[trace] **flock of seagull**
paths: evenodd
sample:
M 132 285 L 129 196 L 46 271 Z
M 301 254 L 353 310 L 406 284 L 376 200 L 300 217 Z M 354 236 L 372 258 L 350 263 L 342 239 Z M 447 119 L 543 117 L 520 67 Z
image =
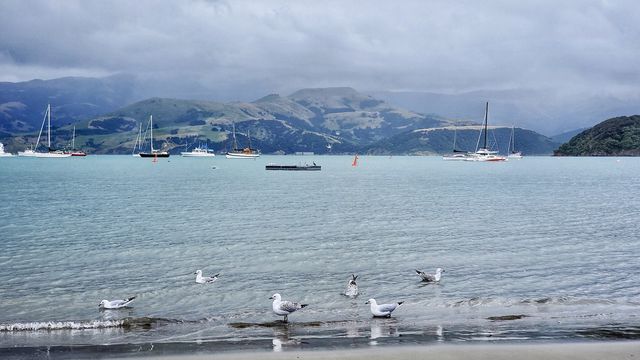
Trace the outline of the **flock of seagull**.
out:
M 280 293 L 274 293 L 269 299 L 273 300 L 272 305 L 272 310 L 276 315 L 284 317 L 284 322 L 288 323 L 288 315 L 289 315 L 309 305 L 282 299 Z M 373 317 L 390 317 L 393 311 L 403 304 L 403 301 L 385 304 L 378 304 L 374 298 L 370 298 L 365 304 L 369 304 Z M 136 297 L 134 296 L 120 300 L 102 300 L 98 306 L 103 309 L 119 309 L 127 307 Z M 416 269 L 416 273 L 420 276 L 423 282 L 432 283 L 436 283 L 440 282 L 444 270 L 438 267 L 433 275 L 420 270 Z M 352 274 L 348 282 L 344 295 L 354 298 L 359 294 L 358 286 L 356 281 L 359 276 Z M 209 284 L 214 282 L 219 278 L 219 273 L 212 276 L 203 276 L 202 270 L 196 270 L 195 275 L 196 275 L 195 282 L 199 284 Z

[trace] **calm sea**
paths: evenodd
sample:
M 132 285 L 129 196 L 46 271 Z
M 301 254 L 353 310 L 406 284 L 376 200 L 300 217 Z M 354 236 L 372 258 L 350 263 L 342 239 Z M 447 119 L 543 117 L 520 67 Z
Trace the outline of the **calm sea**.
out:
M 446 162 L 437 157 L 361 157 L 359 167 L 351 167 L 351 156 L 263 156 L 257 160 L 201 159 L 173 157 L 157 161 L 123 156 L 92 156 L 66 159 L 0 158 L 0 355 L 19 357 L 103 352 L 116 354 L 259 349 L 272 350 L 437 342 L 518 341 L 640 338 L 640 158 L 569 158 L 531 157 L 504 163 Z M 289 317 L 290 325 L 279 324 L 268 298 L 275 293 L 310 305 Z M 371 297 L 383 302 L 405 301 L 391 319 L 372 319 L 365 301 Z M 264 171 L 268 162 L 295 164 L 314 161 L 323 167 L 321 172 Z M 129 297 L 138 296 L 129 310 L 99 311 L 99 300 Z M 423 285 L 414 269 L 433 272 L 437 266 L 446 269 L 439 285 Z M 357 274 L 361 294 L 354 300 L 341 295 L 351 274 Z M 207 274 L 222 273 L 215 284 L 202 285 L 194 283 L 196 268 Z

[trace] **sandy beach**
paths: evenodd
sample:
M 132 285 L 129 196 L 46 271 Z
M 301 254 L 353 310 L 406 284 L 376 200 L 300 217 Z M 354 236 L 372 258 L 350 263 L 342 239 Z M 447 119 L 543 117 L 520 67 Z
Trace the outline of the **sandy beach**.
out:
M 310 360 L 323 359 L 368 360 L 407 359 L 436 359 L 441 360 L 476 359 L 480 360 L 521 359 L 578 359 L 585 360 L 608 359 L 640 359 L 640 341 L 618 342 L 565 343 L 543 344 L 511 344 L 497 345 L 493 344 L 453 345 L 446 344 L 427 346 L 411 346 L 342 350 L 287 351 L 281 352 L 266 352 L 217 353 L 190 355 L 156 356 L 151 358 L 164 360 L 183 359 L 199 360 L 204 359 L 241 360 L 248 359 L 306 359 Z

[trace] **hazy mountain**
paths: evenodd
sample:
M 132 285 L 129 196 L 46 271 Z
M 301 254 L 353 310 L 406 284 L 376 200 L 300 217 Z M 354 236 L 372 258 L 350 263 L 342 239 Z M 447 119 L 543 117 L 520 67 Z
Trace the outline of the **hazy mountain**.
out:
M 371 154 L 394 154 L 417 155 L 430 155 L 448 153 L 453 151 L 453 140 L 455 131 L 456 150 L 475 151 L 480 135 L 481 126 L 448 127 L 443 127 L 411 130 L 388 138 L 364 148 L 364 152 Z M 515 149 L 526 155 L 550 155 L 560 145 L 549 138 L 533 131 L 519 128 L 515 128 L 514 134 L 515 140 Z M 498 151 L 507 155 L 512 129 L 507 127 L 490 127 L 488 133 L 488 145 L 490 149 Z
M 91 78 L 71 77 L 48 80 L 34 80 L 16 83 L 0 82 L 0 130 L 11 133 L 25 133 L 39 130 L 47 104 L 50 103 L 52 107 L 52 120 L 58 126 L 97 116 L 124 106 L 133 100 L 134 82 L 130 77 L 122 75 L 103 78 Z
M 640 115 L 626 116 L 609 119 L 598 124 L 592 128 L 584 131 L 575 136 L 568 142 L 562 145 L 554 154 L 558 156 L 640 156 Z
M 552 136 L 550 137 L 554 142 L 562 144 L 569 141 L 571 138 L 587 129 L 588 128 L 579 128 L 581 129 L 576 129 Z
M 484 101 L 490 101 L 490 122 L 497 125 L 523 127 L 548 135 L 557 134 L 579 128 L 588 128 L 606 118 L 640 113 L 640 96 L 621 98 L 609 96 L 593 96 L 588 94 L 570 95 L 559 94 L 553 91 L 512 90 L 502 91 L 478 91 L 455 94 L 443 94 L 423 92 L 391 92 L 387 91 L 371 92 L 375 96 L 401 107 L 422 113 L 435 113 L 450 119 L 481 122 L 484 114 Z
M 219 150 L 231 148 L 230 136 L 234 122 L 239 146 L 249 146 L 249 136 L 253 145 L 266 153 L 289 153 L 299 151 L 328 152 L 327 144 L 332 144 L 332 153 L 352 152 L 362 146 L 408 130 L 428 126 L 440 126 L 448 124 L 445 119 L 427 116 L 397 108 L 373 97 L 361 94 L 350 88 L 327 88 L 323 89 L 304 89 L 284 98 L 276 94 L 269 95 L 250 103 L 240 102 L 222 103 L 218 102 L 157 98 L 147 99 L 91 119 L 77 122 L 76 143 L 85 145 L 88 151 L 102 153 L 125 153 L 131 151 L 140 122 L 146 125 L 150 114 L 154 116 L 154 137 L 157 143 L 156 147 L 165 147 L 171 151 L 178 152 L 184 149 L 184 144 L 204 142 L 212 149 Z M 57 137 L 67 139 L 71 136 L 71 126 L 66 126 L 56 130 Z M 29 142 L 29 137 L 22 137 L 21 143 Z

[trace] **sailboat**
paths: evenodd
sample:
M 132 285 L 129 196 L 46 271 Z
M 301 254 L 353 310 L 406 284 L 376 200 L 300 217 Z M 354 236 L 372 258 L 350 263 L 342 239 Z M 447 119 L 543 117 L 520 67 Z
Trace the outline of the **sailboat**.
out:
M 226 158 L 231 159 L 252 159 L 256 158 L 260 156 L 259 151 L 251 147 L 251 138 L 249 132 L 247 132 L 247 136 L 249 139 L 249 147 L 243 148 L 238 148 L 235 129 L 235 124 L 233 121 L 233 149 L 226 153 Z
M 72 156 L 60 150 L 53 149 L 51 146 L 51 109 L 50 104 L 48 104 L 40 131 L 37 140 L 35 147 L 31 149 L 27 149 L 22 152 L 18 152 L 18 156 L 25 157 L 50 158 L 64 158 Z M 44 126 L 45 122 L 47 123 L 47 142 L 48 152 L 38 152 L 36 151 L 38 147 Z
M 150 152 L 140 152 L 137 154 L 141 157 L 146 158 L 154 157 L 153 158 L 163 157 L 168 157 L 171 155 L 166 151 L 161 151 L 153 148 L 153 119 L 151 114 L 150 116 L 149 122 L 150 136 Z
M 509 149 L 509 153 L 508 158 L 511 159 L 522 159 L 522 154 L 520 151 L 516 151 L 515 148 L 515 126 L 512 126 L 512 130 L 508 148 Z
M 483 131 L 480 135 L 482 136 L 484 131 L 484 139 L 482 148 L 477 149 L 476 152 L 470 154 L 465 160 L 468 161 L 489 162 L 506 161 L 508 158 L 498 155 L 498 151 L 493 151 L 488 149 L 487 141 L 488 133 L 488 103 L 487 101 L 485 110 L 484 125 Z M 477 142 L 479 143 L 480 138 Z
M 0 142 L 0 157 L 13 157 L 13 154 L 5 152 L 3 143 Z
M 73 128 L 72 145 L 72 150 L 66 153 L 70 153 L 72 157 L 73 156 L 82 157 L 87 155 L 86 152 L 85 152 L 81 150 L 77 150 L 75 146 L 75 135 L 76 129 L 75 124 Z
M 457 127 L 458 126 L 454 127 L 454 137 L 452 153 L 443 155 L 443 160 L 451 161 L 466 160 L 469 156 L 467 152 L 466 151 L 458 150 L 456 146 L 457 136 Z
M 352 167 L 357 167 L 358 165 L 358 160 L 359 158 L 357 154 L 355 154 L 352 164 Z

